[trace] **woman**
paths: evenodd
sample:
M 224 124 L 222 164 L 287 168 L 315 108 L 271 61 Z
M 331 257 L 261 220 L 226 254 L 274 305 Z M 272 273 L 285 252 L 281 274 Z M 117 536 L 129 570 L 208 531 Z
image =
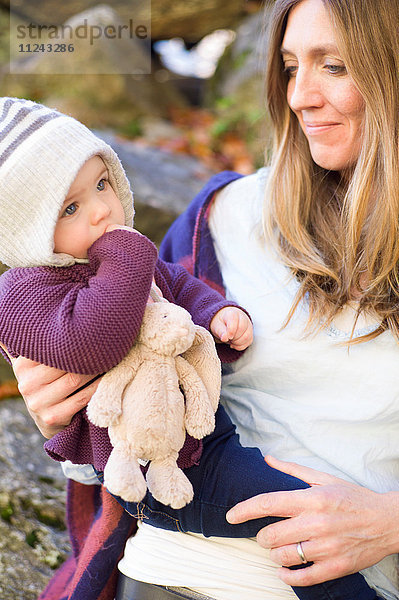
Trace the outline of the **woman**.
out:
M 309 585 L 367 568 L 367 579 L 383 598 L 399 598 L 397 570 L 399 502 L 397 362 L 399 358 L 397 300 L 399 186 L 398 125 L 399 79 L 399 3 L 382 0 L 276 0 L 272 18 L 267 86 L 270 111 L 274 126 L 274 149 L 271 170 L 235 181 L 219 192 L 207 216 L 227 294 L 248 309 L 254 320 L 255 344 L 224 376 L 222 401 L 240 432 L 242 442 L 303 466 L 288 465 L 271 459 L 271 464 L 313 484 L 310 489 L 255 497 L 230 512 L 229 519 L 235 523 L 267 514 L 292 517 L 259 532 L 258 542 L 271 550 L 269 555 L 251 540 L 228 542 L 186 534 L 171 534 L 144 524 L 128 544 L 120 569 L 130 578 L 157 584 L 189 587 L 216 598 L 295 598 L 288 586 Z M 30 409 L 45 434 L 51 434 L 68 422 L 76 410 L 87 403 L 91 389 L 61 401 L 73 388 L 69 377 L 19 359 L 15 368 Z M 183 261 L 173 227 L 163 248 L 164 257 Z M 313 564 L 301 570 L 279 572 L 286 585 L 280 585 L 272 560 L 287 567 L 311 560 Z M 264 194 L 264 235 L 260 227 Z

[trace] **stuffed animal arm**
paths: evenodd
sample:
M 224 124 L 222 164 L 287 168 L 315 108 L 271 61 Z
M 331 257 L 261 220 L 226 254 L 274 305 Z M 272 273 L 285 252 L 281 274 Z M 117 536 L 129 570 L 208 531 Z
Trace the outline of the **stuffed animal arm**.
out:
M 96 392 L 92 397 L 87 407 L 87 413 L 90 420 L 96 425 L 100 427 L 107 427 L 115 422 L 120 416 L 122 412 L 122 400 L 124 391 L 128 383 L 133 379 L 139 368 L 139 357 L 136 351 L 131 351 L 118 365 L 110 370 L 101 380 Z

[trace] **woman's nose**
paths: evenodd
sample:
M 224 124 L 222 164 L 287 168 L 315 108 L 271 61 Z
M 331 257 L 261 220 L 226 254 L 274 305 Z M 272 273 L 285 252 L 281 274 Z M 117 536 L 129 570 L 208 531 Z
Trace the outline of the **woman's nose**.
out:
M 322 106 L 324 101 L 321 87 L 317 75 L 307 70 L 299 68 L 295 76 L 290 79 L 288 83 L 287 94 L 288 103 L 291 109 L 295 111 L 299 111 Z

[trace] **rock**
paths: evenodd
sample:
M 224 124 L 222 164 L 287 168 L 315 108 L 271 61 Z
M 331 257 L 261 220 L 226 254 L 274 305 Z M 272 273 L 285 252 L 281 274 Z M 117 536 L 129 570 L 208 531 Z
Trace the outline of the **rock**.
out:
M 30 98 L 75 117 L 89 127 L 113 128 L 127 135 L 135 135 L 140 129 L 140 122 L 143 117 L 168 118 L 171 107 L 184 107 L 187 103 L 183 96 L 174 86 L 173 81 L 166 71 L 166 79 L 158 82 L 155 71 L 152 75 L 124 75 L 120 74 L 108 75 L 49 75 L 37 74 L 15 75 L 8 73 L 3 74 L 0 89 L 3 95 Z
M 265 57 L 266 34 L 265 30 L 268 11 L 266 8 L 265 11 L 248 16 L 239 26 L 236 31 L 236 37 L 232 44 L 229 45 L 219 63 L 215 80 L 216 92 L 221 96 L 227 96 L 238 93 L 241 89 L 247 85 L 249 81 L 255 80 L 257 88 L 262 81 L 264 74 L 266 55 Z
M 2 452 L 0 463 L 0 596 L 1 600 L 35 600 L 52 575 L 54 569 L 61 564 L 69 551 L 68 537 L 64 526 L 65 498 L 65 480 L 59 464 L 47 457 L 42 447 L 44 440 L 31 419 L 21 399 L 0 400 L 0 445 Z
M 266 112 L 264 85 L 266 58 L 266 37 L 267 21 L 270 7 L 266 6 L 264 11 L 248 16 L 238 27 L 235 40 L 226 50 L 220 60 L 214 77 L 209 81 L 206 96 L 206 103 L 212 106 L 216 105 L 219 118 L 234 127 L 246 141 L 252 152 L 259 157 L 257 166 L 263 166 L 264 161 L 263 157 L 265 144 L 268 136 L 268 116 Z
M 233 28 L 246 12 L 248 4 L 250 10 L 256 9 L 261 4 L 259 0 L 245 3 L 240 0 L 231 0 L 227 3 L 223 0 L 191 0 L 187 2 L 180 0 L 153 0 L 151 4 L 151 34 L 153 39 L 168 39 L 174 37 L 181 37 L 190 42 L 196 42 L 207 34 L 219 28 Z M 40 0 L 40 3 L 28 3 L 23 0 L 13 0 L 12 5 L 13 11 L 22 16 L 28 21 L 36 23 L 48 23 L 52 18 L 52 23 L 56 25 L 64 22 L 72 16 L 84 10 L 97 5 L 97 0 L 88 0 L 84 2 L 76 0 L 60 3 L 53 0 Z M 139 22 L 150 3 L 143 0 L 113 0 L 112 7 L 123 19 L 129 19 L 133 16 L 135 21 Z M 1 0 L 0 5 L 6 6 L 6 0 Z
M 10 72 L 4 72 L 2 84 L 8 95 L 31 97 L 74 116 L 89 126 L 93 124 L 128 130 L 130 124 L 142 116 L 168 117 L 171 107 L 181 107 L 187 105 L 183 95 L 177 90 L 165 69 L 157 68 L 152 71 L 150 39 L 140 40 L 127 34 L 118 39 L 110 39 L 103 35 L 91 44 L 88 39 L 81 39 L 74 34 L 72 45 L 75 51 L 55 52 L 20 53 L 18 49 L 21 41 L 13 37 Z M 116 12 L 107 5 L 100 5 L 75 15 L 64 24 L 66 46 L 69 42 L 69 28 L 76 32 L 80 26 L 89 32 L 94 27 L 105 31 L 106 25 L 117 31 L 125 25 Z M 56 41 L 50 37 L 50 30 L 45 30 L 38 41 L 47 49 L 47 41 L 54 47 Z M 12 20 L 14 32 L 18 26 L 24 27 L 24 31 L 27 35 L 29 24 L 18 19 Z M 33 34 L 35 38 L 40 34 L 35 30 Z
M 163 119 L 158 119 L 151 116 L 143 118 L 140 123 L 142 132 L 140 137 L 144 138 L 146 143 L 150 145 L 156 145 L 161 140 L 166 140 L 178 137 L 181 133 L 179 128 L 171 122 Z
M 62 24 L 58 30 L 50 25 L 47 29 L 32 28 L 18 18 L 11 19 L 11 32 L 18 26 L 25 36 L 23 45 L 32 44 L 43 45 L 43 51 L 23 53 L 18 50 L 21 40 L 16 32 L 17 44 L 12 46 L 10 71 L 14 73 L 57 74 L 144 74 L 149 74 L 151 70 L 151 57 L 149 24 L 146 18 L 145 38 L 141 39 L 135 35 L 134 21 L 130 19 L 125 23 L 111 7 L 105 4 L 101 4 L 74 15 Z M 65 43 L 65 50 L 56 52 L 53 47 Z M 48 43 L 52 45 L 53 51 L 46 52 Z
M 167 229 L 176 217 L 183 211 L 205 183 L 214 173 L 194 158 L 187 156 L 174 154 L 152 147 L 144 146 L 138 142 L 128 141 L 116 136 L 111 132 L 94 132 L 111 145 L 120 158 L 124 166 L 134 194 L 135 210 L 135 227 L 159 245 Z
M 4 382 L 13 380 L 14 379 L 14 375 L 11 367 L 9 363 L 1 356 L 0 357 L 0 383 L 4 383 Z M 2 267 L 1 263 L 0 264 Z

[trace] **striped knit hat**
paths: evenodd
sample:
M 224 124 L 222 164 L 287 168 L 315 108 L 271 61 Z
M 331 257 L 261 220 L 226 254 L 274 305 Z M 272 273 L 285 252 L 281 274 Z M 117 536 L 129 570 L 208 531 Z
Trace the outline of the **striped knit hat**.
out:
M 11 267 L 52 266 L 68 266 L 80 261 L 67 254 L 55 254 L 53 241 L 54 231 L 58 216 L 71 185 L 80 169 L 89 158 L 100 155 L 108 169 L 110 182 L 125 211 L 125 224 L 131 226 L 133 221 L 133 199 L 128 180 L 119 159 L 110 146 L 97 137 L 77 120 L 41 105 L 25 99 L 2 97 L 0 101 L 0 261 Z

